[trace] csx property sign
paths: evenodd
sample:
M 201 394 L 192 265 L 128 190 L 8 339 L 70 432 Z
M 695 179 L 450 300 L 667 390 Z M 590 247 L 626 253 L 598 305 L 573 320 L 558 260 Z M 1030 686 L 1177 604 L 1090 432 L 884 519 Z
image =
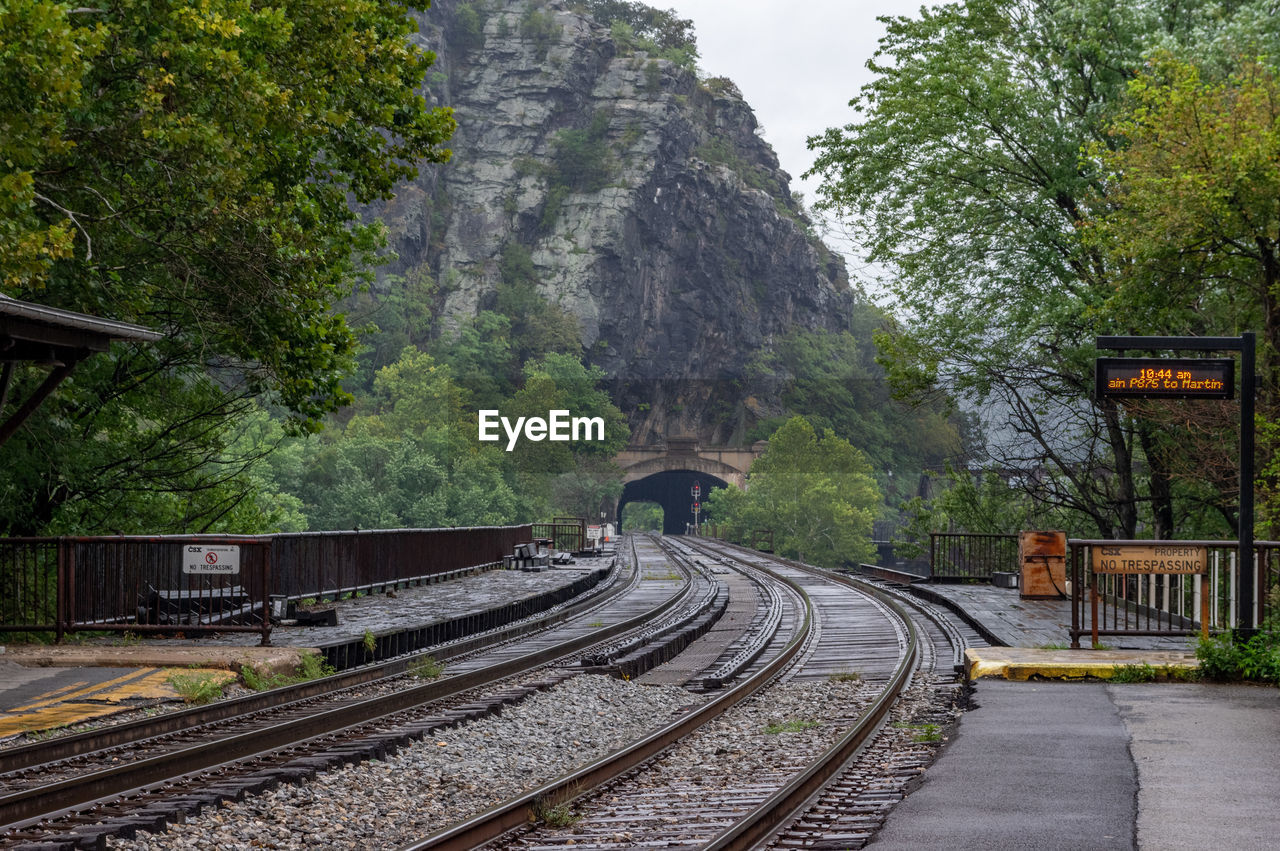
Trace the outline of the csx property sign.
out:
M 184 547 L 183 574 L 212 574 L 233 575 L 240 573 L 240 546 L 216 546 L 188 545 Z
M 1171 542 L 1167 544 L 1155 544 L 1095 545 L 1091 547 L 1093 572 L 1113 574 L 1197 574 L 1207 572 L 1207 547 Z

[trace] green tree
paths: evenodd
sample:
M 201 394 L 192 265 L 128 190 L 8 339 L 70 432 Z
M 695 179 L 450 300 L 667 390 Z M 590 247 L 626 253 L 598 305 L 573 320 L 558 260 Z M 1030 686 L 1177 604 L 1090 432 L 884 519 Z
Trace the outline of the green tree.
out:
M 554 516 L 567 516 L 582 517 L 591 520 L 598 517 L 601 511 L 609 512 L 623 492 L 622 472 L 612 460 L 598 455 L 581 455 L 574 458 L 574 469 L 554 477 L 550 483 L 553 512 Z
M 598 385 L 604 374 L 567 355 L 552 354 L 526 365 L 524 386 L 496 406 L 509 419 L 532 416 L 547 418 L 550 410 L 568 410 L 576 417 L 601 417 L 605 424 L 604 441 L 582 439 L 565 443 L 521 440 L 510 453 L 503 444 L 479 443 L 475 413 L 466 403 L 467 391 L 453 379 L 450 367 L 410 345 L 397 361 L 379 370 L 360 412 L 344 423 L 333 421 L 323 434 L 289 442 L 271 458 L 272 474 L 263 485 L 264 500 L 281 492 L 280 512 L 287 521 L 292 498 L 313 529 L 472 525 L 523 522 L 559 513 L 592 516 L 621 494 L 621 473 L 610 459 L 627 441 L 625 419 Z
M 576 469 L 576 456 L 610 459 L 626 445 L 629 435 L 625 417 L 600 386 L 606 375 L 597 367 L 587 367 L 575 356 L 553 353 L 525 365 L 525 385 L 500 407 L 501 414 L 513 422 L 519 417 L 547 417 L 552 410 L 568 411 L 572 417 L 599 418 L 604 422 L 604 440 L 585 439 L 563 442 L 521 440 L 511 454 L 516 467 L 523 472 L 536 475 L 565 473 Z M 581 437 L 595 437 L 584 433 Z
M 384 242 L 380 225 L 360 222 L 350 205 L 389 197 L 397 182 L 414 174 L 418 162 L 444 161 L 454 122 L 448 109 L 429 109 L 416 91 L 434 57 L 409 40 L 416 26 L 405 7 L 387 0 L 363 0 L 258 7 L 242 0 L 215 0 L 197 5 L 148 0 L 86 8 L 67 3 L 21 2 L 0 13 L 1 159 L 0 283 L 15 296 L 164 329 L 165 340 L 144 349 L 121 347 L 76 375 L 77 387 L 58 394 L 4 451 L 6 468 L 25 467 L 0 520 L 10 533 L 32 533 L 74 517 L 84 531 L 112 528 L 105 502 L 88 497 L 108 491 L 112 480 L 134 469 L 157 489 L 206 490 L 204 465 L 231 442 L 217 434 L 251 395 L 261 394 L 288 412 L 294 429 L 317 429 L 320 417 L 350 399 L 339 383 L 355 350 L 353 332 L 331 306 L 366 276 Z M 195 513 L 154 528 L 200 527 L 211 514 Z M 28 369 L 16 378 L 18 390 L 28 389 L 40 376 Z
M 522 367 L 532 360 L 552 352 L 579 354 L 582 347 L 577 317 L 550 302 L 538 291 L 539 277 L 529 249 L 520 243 L 512 242 L 504 248 L 499 264 L 501 280 L 497 289 L 495 311 L 507 318 L 510 323 L 509 349 L 511 356 L 512 384 L 517 382 Z
M 1111 133 L 1124 141 L 1121 148 L 1092 145 L 1106 182 L 1111 205 L 1105 217 L 1090 223 L 1091 236 L 1122 263 L 1111 310 L 1158 317 L 1164 327 L 1197 334 L 1227 324 L 1261 326 L 1268 394 L 1275 394 L 1274 366 L 1280 354 L 1280 207 L 1280 83 L 1275 69 L 1252 59 L 1221 78 L 1205 78 L 1198 66 L 1162 50 L 1130 84 L 1124 110 L 1109 124 Z
M 1142 333 L 1131 316 L 1109 310 L 1121 263 L 1080 236 L 1093 204 L 1111 199 L 1107 181 L 1081 161 L 1081 149 L 1111 150 L 1121 144 L 1107 127 L 1148 52 L 1157 47 L 1221 58 L 1242 38 L 1276 40 L 1277 27 L 1264 2 L 1164 4 L 1091 1 L 968 0 L 923 10 L 919 19 L 891 18 L 872 67 L 879 75 L 852 103 L 862 120 L 810 140 L 819 153 L 814 172 L 824 178 L 821 206 L 843 216 L 871 260 L 885 268 L 901 324 L 877 339 L 897 390 L 908 394 L 942 386 L 986 413 L 989 465 L 1018 472 L 1028 492 L 1048 509 L 1063 509 L 1107 537 L 1132 537 L 1147 523 L 1166 536 L 1175 490 L 1153 447 L 1160 426 L 1128 417 L 1112 403 L 1092 401 L 1091 364 L 1095 334 Z
M 660 531 L 663 526 L 664 510 L 659 504 L 651 502 L 631 502 L 626 505 L 624 510 L 622 531 Z
M 44 159 L 54 155 L 66 155 L 70 143 L 64 136 L 69 111 L 77 107 L 82 99 L 82 82 L 90 61 L 103 47 L 105 33 L 89 18 L 74 22 L 63 4 L 41 0 L 8 3 L 0 21 L 0 157 L 6 168 L 0 173 L 0 288 L 13 289 L 45 279 L 53 262 L 72 256 L 72 223 L 68 217 L 53 220 L 41 215 L 37 205 L 50 203 L 35 184 Z
M 381 424 L 387 433 L 421 438 L 431 431 L 442 431 L 457 426 L 464 418 L 462 393 L 453 380 L 448 368 L 436 364 L 432 356 L 413 347 L 406 347 L 397 361 L 379 370 L 374 381 L 373 403 L 380 416 Z
M 987 471 L 977 476 L 962 470 L 957 470 L 948 465 L 943 478 L 938 484 L 939 492 L 932 499 L 914 498 L 903 506 L 904 525 L 895 536 L 895 551 L 903 557 L 914 558 L 928 552 L 929 534 L 939 532 L 956 532 L 982 534 L 1014 534 L 1027 529 L 1062 528 L 1063 519 L 1046 513 L 1042 506 L 1031 500 L 1025 489 L 1005 480 L 994 471 Z
M 468 390 L 471 407 L 478 409 L 496 409 L 501 400 L 514 392 L 516 376 L 512 376 L 511 331 L 511 320 L 504 315 L 491 311 L 481 311 L 475 317 L 463 322 L 456 336 L 437 341 L 432 350 L 439 361 L 448 365 L 460 386 Z
M 775 551 L 823 566 L 835 567 L 872 556 L 871 531 L 881 497 L 865 456 L 829 430 L 819 435 L 804 417 L 793 417 L 770 437 L 766 451 L 752 464 L 745 493 L 733 487 L 713 490 L 707 502 L 711 522 L 725 523 L 740 535 L 758 529 L 773 529 Z
M 1161 50 L 1129 85 L 1125 104 L 1109 128 L 1124 144 L 1114 149 L 1095 144 L 1089 151 L 1104 179 L 1110 201 L 1086 229 L 1086 239 L 1113 258 L 1119 272 L 1107 308 L 1113 314 L 1140 317 L 1147 330 L 1192 335 L 1230 334 L 1259 329 L 1260 417 L 1274 421 L 1277 411 L 1277 370 L 1280 365 L 1280 212 L 1274 200 L 1280 196 L 1280 85 L 1274 68 L 1252 59 L 1234 63 L 1225 71 L 1200 66 Z M 1172 405 L 1149 402 L 1128 405 L 1131 414 L 1164 426 L 1179 425 L 1178 438 L 1151 442 L 1147 455 L 1159 457 L 1173 480 L 1201 482 L 1207 501 L 1220 507 L 1228 524 L 1235 525 L 1233 493 L 1237 485 L 1236 445 L 1230 416 L 1216 403 Z M 1269 455 L 1274 454 L 1273 429 L 1263 428 L 1263 446 Z M 1267 493 L 1274 494 L 1276 481 L 1263 463 Z
M 866 306 L 856 316 L 854 330 L 838 332 L 799 330 L 782 337 L 757 365 L 759 373 L 785 382 L 782 397 L 787 409 L 808 419 L 817 428 L 829 428 L 866 454 L 887 497 L 896 506 L 900 495 L 891 491 L 896 486 L 905 490 L 901 496 L 913 496 L 923 470 L 938 468 L 964 455 L 971 435 L 965 418 L 950 410 L 949 402 L 938 393 L 926 404 L 910 405 L 892 398 L 882 367 L 874 361 L 872 330 L 881 327 L 880 313 Z M 780 418 L 758 433 L 763 437 L 786 420 Z

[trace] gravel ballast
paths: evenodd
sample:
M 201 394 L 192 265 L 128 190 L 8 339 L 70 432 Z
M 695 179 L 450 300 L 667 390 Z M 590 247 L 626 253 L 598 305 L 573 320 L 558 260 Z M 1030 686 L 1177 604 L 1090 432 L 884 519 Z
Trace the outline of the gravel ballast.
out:
M 387 758 L 320 774 L 303 786 L 286 785 L 237 803 L 228 802 L 157 835 L 141 833 L 133 840 L 110 839 L 108 847 L 123 849 L 360 849 L 403 845 L 585 764 L 673 720 L 701 699 L 678 687 L 642 686 L 602 676 L 582 675 L 503 710 L 501 715 L 437 732 Z

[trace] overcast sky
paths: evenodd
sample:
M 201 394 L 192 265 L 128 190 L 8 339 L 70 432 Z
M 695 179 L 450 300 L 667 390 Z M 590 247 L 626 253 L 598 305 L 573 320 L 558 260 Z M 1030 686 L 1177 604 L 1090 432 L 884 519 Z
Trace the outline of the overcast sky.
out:
M 728 77 L 736 83 L 764 129 L 764 137 L 775 148 L 784 170 L 792 176 L 792 189 L 802 191 L 808 205 L 816 199 L 816 180 L 802 181 L 800 176 L 811 167 L 814 158 L 805 140 L 831 127 L 848 125 L 855 115 L 847 103 L 872 76 L 866 66 L 885 30 L 877 16 L 917 16 L 923 0 L 792 0 L 788 3 L 762 0 L 647 0 L 655 8 L 673 8 L 681 17 L 693 20 L 700 53 L 699 66 L 706 75 Z M 850 273 L 855 275 L 857 262 L 850 257 Z

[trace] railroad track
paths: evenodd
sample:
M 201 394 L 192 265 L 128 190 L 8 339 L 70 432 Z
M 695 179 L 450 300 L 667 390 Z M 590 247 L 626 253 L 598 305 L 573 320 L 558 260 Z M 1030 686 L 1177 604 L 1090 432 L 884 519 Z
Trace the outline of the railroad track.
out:
M 69 847 L 93 847 L 115 828 L 128 835 L 138 828 L 157 829 L 184 809 L 215 803 L 219 798 L 304 777 L 327 764 L 380 756 L 433 730 L 481 715 L 578 674 L 577 656 L 604 643 L 655 631 L 652 622 L 688 616 L 684 609 L 704 604 L 696 593 L 711 581 L 700 573 L 683 573 L 660 582 L 645 581 L 643 564 L 633 560 L 617 595 L 548 618 L 561 622 L 540 635 L 512 642 L 504 632 L 462 643 L 438 655 L 451 657 L 449 675 L 437 681 L 405 687 L 404 671 L 413 660 L 397 660 L 291 689 L 284 689 L 196 711 L 11 750 L 1 755 L 8 769 L 0 778 L 0 844 L 8 846 L 29 842 L 60 843 Z M 480 647 L 508 638 L 497 648 Z
M 284 766 L 374 757 L 402 745 L 407 730 L 430 739 L 405 751 L 455 741 L 432 724 L 474 717 L 476 708 L 563 683 L 540 700 L 549 700 L 582 670 L 610 671 L 626 679 L 624 666 L 647 646 L 678 638 L 686 651 L 666 665 L 635 678 L 642 682 L 677 671 L 686 689 L 715 699 L 679 709 L 676 721 L 630 745 L 455 824 L 412 841 L 413 831 L 388 832 L 386 815 L 360 816 L 378 824 L 375 845 L 470 848 L 492 839 L 513 847 L 601 846 L 758 847 L 768 842 L 792 847 L 857 847 L 930 757 L 934 745 L 914 741 L 920 728 L 940 726 L 949 716 L 937 698 L 955 692 L 937 681 L 952 671 L 957 631 L 907 609 L 888 588 L 871 589 L 754 553 L 677 544 L 640 541 L 632 588 L 654 597 L 663 586 L 681 586 L 683 601 L 646 627 L 651 642 L 621 636 L 563 655 L 553 668 L 541 668 L 513 687 L 486 685 L 426 710 L 429 717 L 381 723 L 368 730 L 359 745 L 335 738 L 322 756 L 292 755 Z M 130 828 L 161 829 L 147 823 L 150 808 L 183 793 L 166 785 L 134 799 Z M 522 641 L 450 668 L 456 677 L 486 670 L 496 660 L 521 655 Z M 339 841 L 324 833 L 295 840 L 281 827 L 282 847 L 368 847 L 370 840 Z M 565 811 L 581 818 L 572 827 L 507 833 L 528 824 L 530 816 Z M 416 758 L 397 770 L 463 776 L 447 760 L 440 769 L 424 769 Z M 344 787 L 327 783 L 304 795 L 318 805 Z M 595 632 L 615 624 L 618 615 L 597 613 L 584 618 Z M 387 757 L 388 771 L 351 773 L 388 779 L 355 782 L 391 783 L 395 770 Z M 431 808 L 431 798 L 396 805 L 393 812 Z M 214 829 L 203 816 L 186 830 L 191 836 Z M 421 823 L 441 825 L 453 821 L 445 811 Z M 484 743 L 486 725 L 478 725 L 468 741 Z M 457 760 L 470 757 L 477 745 L 459 745 Z M 250 778 L 282 769 L 248 767 Z M 717 619 L 706 612 L 721 605 L 726 589 L 731 592 Z M 728 765 L 728 780 L 715 778 L 717 763 Z M 232 811 L 219 808 L 217 824 L 230 820 Z M 163 837 L 135 847 L 167 847 Z M 244 817 L 259 823 L 248 800 Z M 250 843 L 222 832 L 223 842 Z M 601 786 L 624 772 L 621 784 Z M 271 792 L 260 806 L 282 799 Z M 915 701 L 896 698 L 905 688 Z
M 580 597 L 555 607 L 547 612 L 498 629 L 483 631 L 394 659 L 353 668 L 328 676 L 255 694 L 142 719 L 107 725 L 46 741 L 0 748 L 0 794 L 13 781 L 12 774 L 34 767 L 39 767 L 81 756 L 155 740 L 166 735 L 227 720 L 248 717 L 256 712 L 330 696 L 341 698 L 343 693 L 379 682 L 393 683 L 428 655 L 437 662 L 457 665 L 481 653 L 491 653 L 504 646 L 516 646 L 521 638 L 581 615 L 590 614 L 635 586 L 637 578 L 633 570 L 619 571 L 610 568 L 608 578 Z
M 673 545 L 686 559 L 727 564 L 769 588 L 780 589 L 781 611 L 762 610 L 757 620 L 774 623 L 774 633 L 758 636 L 759 651 L 726 653 L 730 657 L 755 656 L 730 678 L 730 686 L 696 712 L 619 753 L 528 792 L 470 820 L 407 845 L 405 849 L 472 848 L 489 841 L 500 847 L 549 848 L 572 844 L 575 848 L 668 847 L 748 848 L 759 845 L 802 811 L 880 728 L 917 671 L 921 645 L 914 617 L 886 593 L 798 565 L 697 541 Z M 782 707 L 812 707 L 816 701 L 828 707 L 821 719 L 799 717 L 764 723 Z M 768 759 L 750 762 L 749 755 L 768 749 Z M 558 828 L 545 824 L 554 817 L 574 824 Z M 542 827 L 526 827 L 530 819 L 542 819 Z

